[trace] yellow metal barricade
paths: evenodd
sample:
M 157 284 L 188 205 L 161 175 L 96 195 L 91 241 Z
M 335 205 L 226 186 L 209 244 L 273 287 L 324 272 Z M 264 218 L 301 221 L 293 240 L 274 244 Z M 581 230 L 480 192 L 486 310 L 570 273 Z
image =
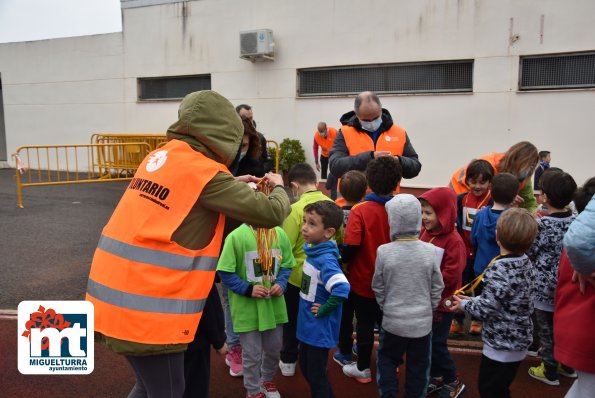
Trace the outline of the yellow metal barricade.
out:
M 270 144 L 272 144 L 275 148 L 275 154 L 274 158 L 275 162 L 275 173 L 279 173 L 279 153 L 280 149 L 279 145 L 276 141 L 272 140 L 267 140 L 267 149 L 269 152 L 269 157 L 270 155 Z
M 97 147 L 97 153 L 98 165 L 101 169 L 103 175 L 112 172 L 115 168 L 125 172 L 134 171 L 143 158 L 140 147 L 136 146 L 127 146 L 122 148 L 124 150 L 123 154 L 118 147 L 112 147 L 108 149 L 112 151 L 110 154 L 106 153 L 107 147 Z M 151 151 L 161 146 L 166 142 L 166 135 L 161 133 L 133 133 L 129 134 L 123 133 L 96 133 L 91 136 L 91 144 L 113 144 L 136 143 L 146 143 L 149 147 Z M 107 168 L 103 167 L 105 163 L 105 159 L 111 159 L 110 166 Z
M 160 144 L 166 142 L 166 135 L 162 133 L 129 133 L 131 134 L 123 133 L 96 133 L 91 136 L 91 144 L 123 143 L 136 142 L 140 142 L 147 143 L 149 146 L 151 151 L 160 146 Z
M 18 206 L 23 208 L 22 187 L 103 182 L 122 180 L 130 180 L 141 162 L 151 150 L 150 146 L 144 142 L 85 144 L 34 146 L 20 146 L 14 155 L 17 170 L 16 174 Z

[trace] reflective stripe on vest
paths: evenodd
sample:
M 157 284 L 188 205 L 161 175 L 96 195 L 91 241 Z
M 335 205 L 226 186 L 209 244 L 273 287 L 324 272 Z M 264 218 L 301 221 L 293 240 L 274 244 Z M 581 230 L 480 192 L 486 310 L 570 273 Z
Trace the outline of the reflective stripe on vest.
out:
M 197 314 L 203 311 L 206 299 L 190 300 L 160 298 L 133 294 L 114 289 L 89 279 L 87 287 L 87 292 L 93 297 L 104 302 L 115 306 L 132 310 L 147 312 L 177 314 Z
M 343 135 L 350 157 L 368 151 L 390 151 L 393 156 L 398 155 L 402 155 L 406 141 L 406 131 L 394 123 L 390 129 L 380 134 L 375 145 L 369 134 L 356 130 L 354 127 L 345 125 L 340 128 Z
M 201 317 L 204 304 L 211 289 L 222 240 L 225 217 L 219 214 L 211 242 L 202 249 L 195 250 L 182 247 L 171 239 L 173 235 L 194 207 L 205 185 L 219 172 L 228 172 L 226 167 L 193 150 L 188 144 L 178 140 L 172 140 L 163 147 L 150 153 L 139 167 L 103 232 L 93 258 L 88 284 L 86 298 L 95 305 L 95 330 L 107 336 L 144 344 L 178 344 L 191 342 Z M 166 191 L 167 195 L 158 194 Z
M 330 151 L 332 148 L 337 132 L 336 128 L 328 127 L 327 130 L 328 133 L 327 136 L 323 138 L 317 130 L 315 132 L 315 140 L 317 144 L 321 147 L 321 152 L 322 156 L 327 157 L 330 155 Z
M 214 271 L 217 265 L 218 257 L 201 256 L 191 257 L 169 253 L 158 250 L 136 246 L 107 237 L 102 235 L 100 239 L 97 247 L 111 254 L 133 261 L 167 268 L 177 270 L 187 271 L 191 270 Z
M 468 192 L 470 191 L 470 187 L 465 183 L 466 177 L 466 172 L 468 165 L 460 168 L 455 171 L 452 176 L 449 185 L 449 187 L 453 189 L 457 195 Z M 500 162 L 503 158 L 505 154 L 503 153 L 491 153 L 478 158 L 476 159 L 486 160 L 491 164 L 494 169 L 495 174 L 499 173 L 498 172 L 498 166 Z

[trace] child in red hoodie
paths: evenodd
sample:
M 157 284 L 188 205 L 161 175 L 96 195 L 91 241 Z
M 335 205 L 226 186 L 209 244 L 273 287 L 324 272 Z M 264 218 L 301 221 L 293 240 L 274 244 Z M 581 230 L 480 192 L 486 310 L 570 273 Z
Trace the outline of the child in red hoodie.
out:
M 454 362 L 448 350 L 447 343 L 450 327 L 454 314 L 444 305 L 444 301 L 452 296 L 457 289 L 461 287 L 461 276 L 466 264 L 466 250 L 464 242 L 455 227 L 457 212 L 457 198 L 455 193 L 451 188 L 442 187 L 429 190 L 419 197 L 422 207 L 422 221 L 423 227 L 420 239 L 444 250 L 440 267 L 445 287 L 438 308 L 433 317 L 432 334 L 432 353 L 430 374 L 431 378 L 428 388 L 428 394 L 439 390 L 439 397 L 455 398 L 461 396 L 465 390 L 465 386 L 458 378 Z

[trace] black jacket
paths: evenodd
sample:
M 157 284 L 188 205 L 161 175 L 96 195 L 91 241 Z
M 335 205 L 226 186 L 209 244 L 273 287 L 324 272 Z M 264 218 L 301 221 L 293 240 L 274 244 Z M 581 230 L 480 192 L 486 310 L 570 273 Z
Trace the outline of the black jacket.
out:
M 373 151 L 364 152 L 356 155 L 350 156 L 341 130 L 339 130 L 334 142 L 329 161 L 330 172 L 336 176 L 341 176 L 346 172 L 350 170 L 356 170 L 365 171 L 369 161 L 373 159 Z M 417 176 L 421 169 L 421 164 L 407 134 L 402 156 L 398 156 L 401 163 L 403 172 L 403 178 L 413 178 Z M 369 134 L 367 131 L 363 130 L 354 110 L 344 114 L 340 119 L 341 124 L 350 126 L 361 132 Z M 388 130 L 393 126 L 393 121 L 389 111 L 383 108 L 382 111 L 382 123 L 380 129 L 380 134 Z

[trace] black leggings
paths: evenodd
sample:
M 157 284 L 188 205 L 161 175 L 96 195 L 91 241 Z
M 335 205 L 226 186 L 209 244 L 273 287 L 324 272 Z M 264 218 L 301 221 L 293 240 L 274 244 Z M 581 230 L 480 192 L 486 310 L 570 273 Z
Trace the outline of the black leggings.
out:
M 185 386 L 184 379 L 184 352 L 179 353 L 144 356 L 126 356 L 134 371 L 136 376 L 136 383 L 127 398 L 182 398 Z
M 375 299 L 361 296 L 353 293 L 352 298 L 357 322 L 356 326 L 358 355 L 357 364 L 359 370 L 370 369 L 371 356 L 374 343 L 374 327 L 376 323 L 379 327 L 382 323 L 382 313 Z

